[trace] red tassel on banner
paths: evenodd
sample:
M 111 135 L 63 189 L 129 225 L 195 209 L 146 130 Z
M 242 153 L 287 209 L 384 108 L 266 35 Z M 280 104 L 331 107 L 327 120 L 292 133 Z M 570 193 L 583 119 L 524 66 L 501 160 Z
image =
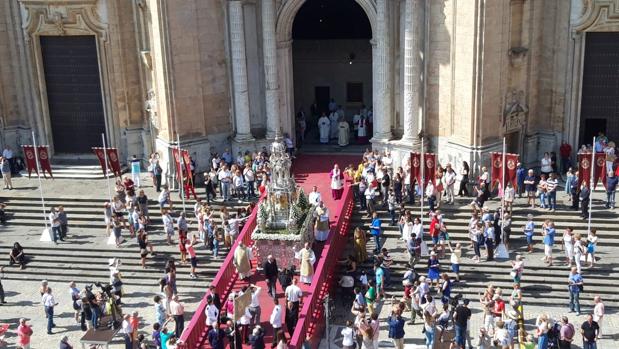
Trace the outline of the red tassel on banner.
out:
M 116 177 L 121 177 L 122 174 L 120 165 L 118 157 L 117 149 L 115 148 L 106 148 L 106 151 L 108 155 L 108 161 L 111 169 Z
M 105 161 L 106 162 L 105 158 L 105 154 L 102 147 L 92 147 L 93 152 L 94 152 L 98 159 L 101 167 L 102 172 L 105 177 L 106 175 L 107 177 Z
M 595 158 L 596 164 L 595 170 L 593 178 L 594 182 L 594 190 L 597 185 L 597 184 L 600 179 L 602 180 L 602 184 L 606 187 L 606 168 L 605 153 L 601 152 L 595 154 Z
M 583 154 L 578 154 L 579 178 L 578 176 L 579 183 L 579 187 L 583 181 L 588 185 L 590 181 L 591 177 L 591 169 L 592 153 L 585 153 Z
M 50 176 L 53 180 L 53 176 L 51 166 L 49 159 L 49 155 L 48 146 L 46 145 L 44 146 L 37 146 L 37 150 L 39 161 L 39 163 L 41 167 L 42 172 L 45 178 L 48 178 L 45 176 L 45 172 L 49 173 Z
M 410 180 L 412 186 L 415 181 L 419 184 L 420 182 L 421 184 L 421 168 L 420 153 L 411 153 L 411 173 L 410 175 L 411 177 Z
M 423 155 L 425 159 L 424 164 L 424 187 L 430 180 L 434 185 L 435 183 L 436 159 L 436 155 L 433 153 L 427 153 Z
M 34 146 L 30 145 L 22 145 L 23 150 L 25 157 L 26 164 L 28 172 L 28 176 L 30 179 L 31 173 L 33 171 L 38 174 L 38 172 L 36 164 L 36 158 L 34 148 Z

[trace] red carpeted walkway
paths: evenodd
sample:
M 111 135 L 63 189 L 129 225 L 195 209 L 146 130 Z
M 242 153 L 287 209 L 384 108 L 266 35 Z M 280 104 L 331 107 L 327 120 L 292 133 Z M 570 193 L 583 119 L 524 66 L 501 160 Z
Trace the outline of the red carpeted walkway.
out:
M 298 185 L 304 189 L 306 193 L 309 193 L 314 185 L 316 185 L 327 208 L 329 208 L 331 222 L 335 221 L 339 216 L 343 208 L 343 200 L 333 201 L 331 194 L 329 173 L 333 166 L 336 162 L 342 170 L 350 164 L 357 165 L 361 159 L 361 156 L 341 155 L 302 155 L 293 160 L 293 167 L 292 171 Z M 262 274 L 254 274 L 251 279 L 251 282 L 262 288 L 260 296 L 261 306 L 261 325 L 266 331 L 265 342 L 269 348 L 273 337 L 273 332 L 269 321 L 274 305 L 272 298 L 268 295 L 266 283 Z M 282 322 L 285 312 L 284 291 L 277 283 L 277 295 L 282 311 Z M 235 284 L 233 290 L 237 292 L 249 284 L 247 281 L 238 280 Z M 309 286 L 299 283 L 304 293 L 304 299 L 310 295 L 310 290 Z M 320 258 L 320 252 L 315 249 L 316 257 Z M 255 269 L 256 262 L 254 259 L 253 264 Z M 286 330 L 286 336 L 289 341 L 288 333 Z M 243 347 L 250 348 L 249 344 Z M 317 260 L 316 265 L 320 262 Z

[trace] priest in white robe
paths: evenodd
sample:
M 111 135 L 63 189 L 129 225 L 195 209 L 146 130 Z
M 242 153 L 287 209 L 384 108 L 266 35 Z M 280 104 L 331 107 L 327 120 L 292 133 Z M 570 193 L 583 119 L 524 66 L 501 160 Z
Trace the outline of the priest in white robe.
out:
M 368 130 L 368 126 L 366 118 L 362 116 L 359 121 L 359 123 L 357 133 L 357 139 L 359 144 L 366 144 L 368 141 L 368 136 L 367 134 Z
M 330 127 L 330 134 L 329 138 L 332 139 L 337 139 L 338 137 L 338 124 L 339 116 L 337 112 L 333 112 L 329 115 Z
M 315 239 L 320 242 L 326 241 L 328 237 L 330 229 L 329 220 L 329 210 L 325 207 L 324 202 L 320 201 L 314 212 L 314 217 L 316 218 L 314 228 Z
M 327 144 L 329 141 L 330 125 L 330 121 L 328 117 L 323 113 L 321 117 L 318 120 L 318 124 L 320 139 L 320 143 L 325 144 Z
M 248 247 L 242 242 L 241 242 L 234 251 L 234 255 L 233 262 L 236 268 L 240 278 L 243 280 L 244 279 L 251 276 L 251 272 L 252 268 L 251 264 L 252 254 L 252 249 Z
M 343 146 L 347 146 L 349 144 L 350 128 L 349 123 L 342 118 L 341 118 L 338 124 L 339 133 L 338 136 L 338 144 L 343 147 Z
M 308 199 L 310 203 L 311 204 L 315 206 L 316 206 L 322 201 L 321 194 L 318 190 L 317 186 L 313 186 L 312 190 L 309 194 Z
M 309 242 L 306 242 L 304 248 L 298 251 L 293 247 L 295 254 L 295 258 L 300 260 L 300 281 L 306 284 L 311 284 L 312 278 L 314 274 L 314 263 L 316 262 L 316 258 L 314 253 L 310 246 Z

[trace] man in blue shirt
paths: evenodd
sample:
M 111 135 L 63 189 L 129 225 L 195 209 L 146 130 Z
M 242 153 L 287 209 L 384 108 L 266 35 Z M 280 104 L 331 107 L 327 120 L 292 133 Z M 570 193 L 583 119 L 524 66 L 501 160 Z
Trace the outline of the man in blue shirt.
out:
M 523 164 L 519 163 L 517 165 L 516 175 L 517 181 L 517 191 L 520 198 L 521 198 L 525 190 L 525 186 L 524 182 L 527 175 L 527 171 L 526 170 L 522 165 Z
M 374 238 L 376 247 L 375 245 L 374 251 L 375 253 L 379 253 L 381 249 L 381 243 L 380 239 L 381 235 L 381 222 L 376 211 L 372 215 L 372 220 L 370 228 L 370 232 L 371 234 Z
M 619 178 L 615 176 L 613 171 L 609 169 L 606 183 L 606 187 L 607 199 L 606 208 L 610 208 L 614 209 L 615 207 L 615 191 L 619 182 Z
M 404 329 L 404 321 L 399 313 L 392 312 L 391 316 L 387 319 L 388 327 L 389 325 L 388 334 L 389 338 L 392 339 L 394 345 L 396 349 L 404 349 L 404 344 L 403 339 L 405 334 Z
M 570 299 L 569 303 L 570 307 L 570 312 L 576 311 L 576 316 L 580 315 L 580 310 L 579 295 L 581 291 L 581 287 L 583 287 L 583 279 L 581 275 L 577 271 L 577 267 L 572 267 L 568 280 L 568 284 L 570 295 Z

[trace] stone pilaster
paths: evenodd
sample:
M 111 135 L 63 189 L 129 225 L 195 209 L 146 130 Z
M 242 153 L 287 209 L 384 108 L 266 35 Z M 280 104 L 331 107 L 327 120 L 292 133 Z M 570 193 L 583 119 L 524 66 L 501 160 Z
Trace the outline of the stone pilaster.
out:
M 263 42 L 264 69 L 265 73 L 265 92 L 266 122 L 267 128 L 266 137 L 269 139 L 274 138 L 277 131 L 281 128 L 279 110 L 279 84 L 277 66 L 277 48 L 275 34 L 275 26 L 276 22 L 275 13 L 275 0 L 262 0 L 262 20 Z
M 390 24 L 389 17 L 389 0 L 376 0 L 377 9 L 376 32 L 373 39 L 373 120 L 374 134 L 372 140 L 374 142 L 379 142 L 388 140 L 392 137 L 391 128 L 392 94 L 390 81 L 391 59 L 390 51 L 389 28 Z
M 240 142 L 253 140 L 250 127 L 249 99 L 247 77 L 247 63 L 245 45 L 243 6 L 242 1 L 229 1 L 229 16 L 231 53 L 232 63 L 234 98 L 234 108 L 236 131 L 235 140 Z
M 403 133 L 402 142 L 412 142 L 416 141 L 424 115 L 423 110 L 424 68 L 424 37 L 425 9 L 423 0 L 405 0 L 405 27 L 403 31 L 404 39 L 404 64 L 403 79 L 404 83 L 403 100 Z

